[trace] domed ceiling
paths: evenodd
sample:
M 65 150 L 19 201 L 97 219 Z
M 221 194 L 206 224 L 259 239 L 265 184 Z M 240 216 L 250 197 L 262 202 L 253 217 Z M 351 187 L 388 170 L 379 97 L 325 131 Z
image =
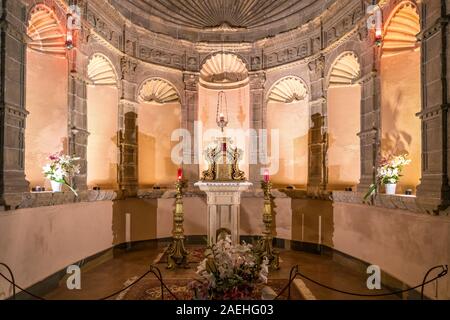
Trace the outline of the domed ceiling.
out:
M 166 34 L 178 38 L 194 41 L 253 41 L 295 28 L 315 18 L 327 9 L 335 0 L 110 0 L 111 4 L 117 8 L 123 15 L 134 23 L 153 31 Z

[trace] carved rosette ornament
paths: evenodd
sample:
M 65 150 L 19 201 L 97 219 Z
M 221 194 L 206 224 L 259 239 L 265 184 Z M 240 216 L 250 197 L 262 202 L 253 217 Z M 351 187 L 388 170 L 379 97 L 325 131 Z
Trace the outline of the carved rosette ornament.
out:
M 134 79 L 134 78 L 138 64 L 137 61 L 133 60 L 126 56 L 123 56 L 120 61 L 121 68 L 122 74 L 122 79 L 126 79 L 130 80 Z

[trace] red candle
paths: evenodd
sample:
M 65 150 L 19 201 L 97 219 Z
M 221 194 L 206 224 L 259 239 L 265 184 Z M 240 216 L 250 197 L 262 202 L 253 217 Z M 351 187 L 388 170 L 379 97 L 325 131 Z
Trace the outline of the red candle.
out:
M 223 143 L 222 144 L 222 151 L 225 152 L 227 151 L 227 143 L 225 142 Z
M 180 182 L 183 178 L 183 170 L 182 168 L 178 168 L 178 175 L 177 173 L 178 177 L 178 179 Z
M 265 169 L 264 174 L 264 180 L 267 184 L 270 180 L 269 170 L 267 169 Z

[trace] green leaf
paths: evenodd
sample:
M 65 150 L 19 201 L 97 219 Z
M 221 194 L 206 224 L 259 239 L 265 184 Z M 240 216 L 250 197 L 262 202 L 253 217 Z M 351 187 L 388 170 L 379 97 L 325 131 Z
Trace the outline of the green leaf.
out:
M 376 184 L 371 184 L 368 191 L 364 197 L 364 201 L 366 201 L 369 197 L 373 196 L 376 192 L 377 188 Z

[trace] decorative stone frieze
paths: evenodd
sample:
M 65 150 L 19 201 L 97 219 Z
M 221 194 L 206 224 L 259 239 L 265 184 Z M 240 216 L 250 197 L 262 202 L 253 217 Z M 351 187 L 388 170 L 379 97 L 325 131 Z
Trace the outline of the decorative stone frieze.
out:
M 424 205 L 416 196 L 396 195 L 379 194 L 371 201 L 364 201 L 364 193 L 362 192 L 332 191 L 332 198 L 333 202 L 341 203 L 362 204 L 374 206 L 389 209 L 396 209 L 423 214 L 436 215 L 449 216 L 448 211 L 443 210 L 441 211 L 437 211 L 431 206 Z
M 62 205 L 83 202 L 108 201 L 114 201 L 118 196 L 118 192 L 113 190 L 101 190 L 97 191 L 91 190 L 80 192 L 78 199 L 71 191 L 65 192 L 42 192 L 17 194 L 21 199 L 20 203 L 13 209 L 37 208 L 38 207 Z

